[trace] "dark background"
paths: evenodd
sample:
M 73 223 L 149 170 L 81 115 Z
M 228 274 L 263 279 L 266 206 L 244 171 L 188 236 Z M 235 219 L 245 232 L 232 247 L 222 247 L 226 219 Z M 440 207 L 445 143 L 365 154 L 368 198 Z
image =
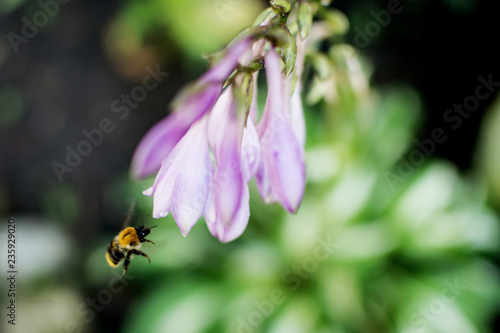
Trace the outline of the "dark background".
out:
M 424 125 L 418 136 L 419 139 L 430 138 L 432 130 L 439 127 L 449 130 L 449 125 L 443 121 L 443 113 L 456 103 L 460 105 L 467 96 L 474 95 L 479 76 L 487 77 L 491 73 L 495 82 L 500 82 L 498 62 L 500 53 L 494 39 L 495 23 L 498 9 L 494 1 L 473 0 L 469 1 L 401 1 L 402 13 L 392 16 L 391 21 L 371 43 L 363 49 L 373 61 L 374 73 L 372 81 L 376 84 L 408 82 L 420 92 L 426 117 Z M 477 111 L 468 118 L 457 130 L 447 131 L 449 136 L 446 142 L 437 146 L 433 156 L 449 159 L 455 163 L 464 171 L 472 167 L 472 158 L 482 117 L 494 97 L 492 93 L 490 98 L 481 103 Z M 364 1 L 335 1 L 335 5 L 344 11 L 351 20 L 351 27 L 363 27 L 362 21 L 368 11 L 355 13 L 360 8 L 374 6 L 376 12 L 384 8 L 385 3 Z M 347 40 L 354 41 L 356 34 L 352 28 Z

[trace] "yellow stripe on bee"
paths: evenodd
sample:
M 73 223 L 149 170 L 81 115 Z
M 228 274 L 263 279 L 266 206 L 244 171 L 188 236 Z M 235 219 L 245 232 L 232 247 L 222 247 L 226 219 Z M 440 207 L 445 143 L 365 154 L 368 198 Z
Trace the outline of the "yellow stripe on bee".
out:
M 126 247 L 129 245 L 134 246 L 138 244 L 139 244 L 139 239 L 136 232 L 135 228 L 131 227 L 127 227 L 119 233 L 118 237 L 118 241 L 121 247 Z
M 111 259 L 108 252 L 107 254 L 106 252 L 105 256 L 108 263 L 111 267 L 117 267 L 118 265 L 118 263 L 114 263 Z

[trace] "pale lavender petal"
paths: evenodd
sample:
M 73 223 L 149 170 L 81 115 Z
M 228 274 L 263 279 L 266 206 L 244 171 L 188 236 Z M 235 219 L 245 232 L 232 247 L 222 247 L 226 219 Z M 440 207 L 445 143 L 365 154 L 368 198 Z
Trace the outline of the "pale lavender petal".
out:
M 264 146 L 269 144 L 269 141 L 273 139 L 269 136 L 272 132 L 267 130 L 269 129 L 272 110 L 270 109 L 285 108 L 283 98 L 274 98 L 274 96 L 283 96 L 282 80 L 280 66 L 280 60 L 276 53 L 271 49 L 265 60 L 266 68 L 266 77 L 269 88 L 263 114 L 259 122 L 256 126 L 256 129 L 260 139 L 262 155 L 264 153 Z M 276 201 L 277 197 L 272 188 L 265 162 L 265 158 L 261 156 L 259 166 L 256 175 L 256 184 L 263 201 L 267 203 L 272 203 Z M 283 105 L 279 105 L 280 100 Z
M 253 178 L 256 173 L 260 163 L 261 151 L 259 137 L 252 121 L 249 117 L 248 119 L 243 134 L 242 144 L 241 151 L 241 161 L 242 169 L 245 181 L 248 182 Z
M 240 65 L 245 67 L 249 66 L 249 65 L 253 59 L 252 48 L 248 48 L 243 54 L 243 55 L 239 57 L 238 62 Z
M 277 109 L 282 110 L 286 107 L 284 99 L 283 82 L 281 74 L 280 63 L 279 57 L 273 49 L 271 49 L 265 59 L 266 69 L 266 78 L 268 86 L 269 87 L 263 114 L 256 126 L 257 131 L 260 137 L 262 135 L 269 125 L 270 115 L 272 111 Z
M 253 43 L 252 48 L 252 54 L 254 58 L 256 58 L 263 57 L 265 53 L 265 47 L 267 43 L 267 40 L 263 38 L 260 39 Z
M 220 239 L 223 243 L 229 242 L 239 237 L 243 233 L 247 226 L 250 214 L 249 201 L 249 194 L 248 185 L 244 184 L 242 195 L 242 200 L 238 210 L 235 216 L 229 224 L 223 222 L 218 216 L 212 224 L 207 219 L 207 225 L 211 233 L 216 237 Z
M 238 59 L 247 52 L 250 48 L 252 42 L 251 38 L 247 37 L 237 42 L 230 46 L 224 58 L 214 66 L 200 78 L 200 83 L 211 82 L 223 82 L 233 71 L 236 67 L 238 63 Z
M 215 212 L 215 206 L 213 201 L 207 201 L 206 211 L 204 215 L 207 226 L 210 232 L 213 236 L 217 237 L 217 229 L 215 217 L 216 217 Z
M 286 116 L 291 124 L 296 137 L 302 148 L 305 144 L 306 131 L 305 122 L 302 103 L 301 94 L 300 83 L 300 79 L 296 79 L 298 80 L 291 98 L 286 99 Z M 287 95 L 285 96 L 289 96 L 291 88 L 292 74 L 286 80 L 286 84 L 285 91 Z
M 146 134 L 137 147 L 132 160 L 132 174 L 138 178 L 143 178 L 157 171 L 160 167 L 161 162 L 166 158 L 171 151 L 188 130 L 190 126 L 212 108 L 220 94 L 223 87 L 219 84 L 212 84 L 207 86 L 185 99 L 179 108 L 156 125 Z
M 230 109 L 233 102 L 232 93 L 232 88 L 228 86 L 220 96 L 217 101 L 210 113 L 208 125 L 208 139 L 210 146 L 216 155 L 220 149 L 220 146 L 223 142 L 224 133 L 226 130 L 228 116 L 228 112 L 232 111 Z
M 286 124 L 280 132 L 274 133 L 272 143 L 263 146 L 263 154 L 265 161 L 264 165 L 267 171 L 270 182 L 270 187 L 277 197 L 279 202 L 288 210 L 293 213 L 297 210 L 301 202 L 305 186 L 305 168 L 303 151 L 290 125 Z
M 272 48 L 266 57 L 266 72 L 269 89 L 264 115 L 258 127 L 264 160 L 263 166 L 258 173 L 262 189 L 265 190 L 268 183 L 271 191 L 282 205 L 291 212 L 295 212 L 300 204 L 305 186 L 305 167 L 303 150 L 293 131 L 292 127 L 286 116 L 287 99 L 290 98 L 285 89 L 285 81 L 282 76 L 279 57 Z M 257 180 L 259 186 L 259 178 Z
M 163 162 L 154 183 L 152 192 L 154 197 L 153 217 L 160 218 L 171 212 L 183 235 L 186 236 L 192 227 L 203 214 L 209 193 L 209 189 L 212 173 L 212 167 L 206 135 L 206 122 L 207 118 L 203 118 L 192 126 Z
M 212 108 L 217 100 L 222 91 L 222 84 L 237 66 L 239 57 L 249 50 L 252 42 L 251 38 L 245 38 L 230 47 L 224 59 L 214 66 L 202 76 L 198 80 L 191 89 L 187 98 L 185 98 L 172 114 L 151 129 L 142 140 L 138 146 L 134 155 L 132 163 L 132 174 L 138 178 L 143 178 L 159 170 L 161 162 L 170 152 L 177 143 L 188 130 L 190 126 Z
M 157 172 L 163 160 L 169 153 L 186 132 L 185 126 L 183 126 L 184 120 L 179 118 L 176 114 L 173 114 L 168 116 L 161 121 L 148 131 L 137 147 L 133 157 L 131 170 L 133 175 L 137 178 L 143 178 L 155 172 Z
M 273 192 L 266 167 L 265 166 L 265 159 L 261 154 L 259 165 L 255 175 L 257 188 L 261 197 L 265 203 L 269 204 L 273 203 L 277 201 L 277 195 Z
M 216 218 L 216 214 L 214 196 L 214 184 L 213 179 L 215 175 L 215 170 L 212 169 L 211 174 L 209 188 L 209 193 L 203 214 L 206 222 L 209 227 L 210 228 L 215 225 Z
M 183 103 L 179 105 L 175 112 L 179 113 L 179 117 L 184 120 L 183 125 L 188 128 L 197 120 L 199 119 L 212 109 L 220 95 L 222 91 L 222 82 L 217 82 L 204 85 L 205 84 L 199 83 L 199 88 L 195 88 L 196 93 L 194 93 L 185 99 Z
M 210 184 L 209 189 L 209 193 L 203 214 L 208 228 L 211 233 L 215 236 L 216 236 L 216 217 L 217 217 L 215 205 L 214 194 L 214 186 L 213 179 L 215 175 L 215 170 L 213 170 L 213 174 L 212 181 Z
M 296 137 L 301 147 L 304 147 L 305 143 L 306 135 L 306 126 L 305 122 L 303 109 L 301 96 L 299 90 L 295 90 L 291 98 L 290 120 Z
M 265 133 L 268 126 L 271 112 L 270 110 L 271 106 L 271 89 L 267 96 L 263 114 L 259 122 L 256 126 L 256 130 L 259 136 L 261 149 L 261 155 L 258 167 L 255 176 L 256 180 L 256 184 L 260 195 L 264 202 L 269 204 L 277 201 L 277 198 L 271 187 L 267 169 L 265 166 L 265 160 L 263 156 L 263 146 L 268 143 L 269 139 L 268 135 L 264 136 Z
M 233 219 L 241 203 L 242 189 L 244 185 L 244 181 L 240 163 L 240 151 L 238 142 L 234 143 L 228 142 L 228 145 L 222 149 L 220 154 L 216 158 L 216 170 L 214 182 L 215 204 L 217 213 L 221 220 L 228 223 Z M 235 135 L 234 131 L 228 130 L 228 138 Z
M 214 181 L 214 196 L 216 211 L 220 219 L 228 224 L 234 217 L 241 203 L 242 189 L 244 185 L 244 180 L 241 168 L 240 155 L 241 139 L 239 139 L 241 130 L 236 127 L 240 126 L 236 121 L 236 124 L 229 124 L 225 133 L 224 143 L 218 153 L 215 154 L 216 164 L 216 169 Z
M 237 114 L 236 103 L 233 94 L 233 85 L 228 86 L 219 99 L 210 116 L 208 133 L 209 137 L 209 142 L 215 157 L 216 167 L 214 182 L 214 198 L 217 215 L 225 222 L 230 222 L 236 214 L 241 201 L 241 196 L 244 180 L 241 168 L 241 146 L 244 124 L 242 120 L 243 115 Z

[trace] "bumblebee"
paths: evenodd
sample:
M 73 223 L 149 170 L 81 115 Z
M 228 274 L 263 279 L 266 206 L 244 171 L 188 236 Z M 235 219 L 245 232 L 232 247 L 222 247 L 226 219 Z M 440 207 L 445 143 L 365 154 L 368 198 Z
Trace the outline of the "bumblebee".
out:
M 154 226 L 150 228 L 146 227 L 143 225 L 136 227 L 126 227 L 112 240 L 107 249 L 105 256 L 108 263 L 111 267 L 116 268 L 124 260 L 124 271 L 122 276 L 127 272 L 131 259 L 134 254 L 146 257 L 149 261 L 151 263 L 149 256 L 145 253 L 139 250 L 142 245 L 142 243 L 147 242 L 154 244 L 154 242 L 145 238 L 149 234 L 151 229 L 158 226 Z

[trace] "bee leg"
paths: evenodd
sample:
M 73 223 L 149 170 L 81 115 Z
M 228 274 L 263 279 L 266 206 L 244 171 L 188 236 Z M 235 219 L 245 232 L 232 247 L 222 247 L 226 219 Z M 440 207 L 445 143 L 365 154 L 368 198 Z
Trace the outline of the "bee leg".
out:
M 134 250 L 130 250 L 129 253 L 136 254 L 136 255 L 140 255 L 147 258 L 149 261 L 150 264 L 151 262 L 151 261 L 149 257 L 146 253 L 142 252 L 143 251 L 132 249 Z
M 151 244 L 156 245 L 153 241 L 146 239 L 143 240 L 150 243 L 153 243 Z
M 126 256 L 124 260 L 124 271 L 121 277 L 123 277 L 128 270 L 129 265 L 130 265 L 131 254 L 129 251 Z

